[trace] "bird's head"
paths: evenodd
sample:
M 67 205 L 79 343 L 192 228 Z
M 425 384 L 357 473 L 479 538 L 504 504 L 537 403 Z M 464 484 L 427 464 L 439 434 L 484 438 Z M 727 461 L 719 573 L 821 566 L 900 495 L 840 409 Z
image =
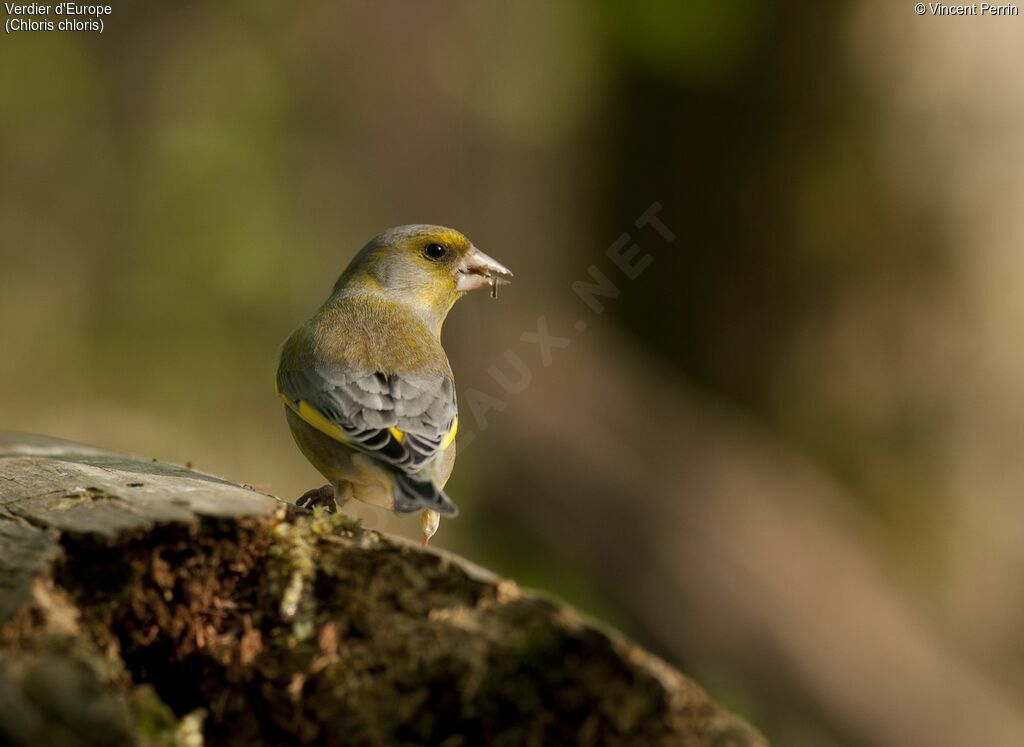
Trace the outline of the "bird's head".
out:
M 461 233 L 453 229 L 430 225 L 409 225 L 390 229 L 373 238 L 356 256 L 334 288 L 366 286 L 380 292 L 399 303 L 406 303 L 431 314 L 437 312 L 442 320 L 456 300 L 468 291 L 508 284 L 513 276 L 508 269 L 478 249 Z

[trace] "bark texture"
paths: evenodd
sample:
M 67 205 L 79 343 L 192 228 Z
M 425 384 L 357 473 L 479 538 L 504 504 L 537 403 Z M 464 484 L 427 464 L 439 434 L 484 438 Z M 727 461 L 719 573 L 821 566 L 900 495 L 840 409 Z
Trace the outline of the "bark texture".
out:
M 761 735 L 710 701 L 698 686 L 636 645 L 541 594 L 524 590 L 463 560 L 364 530 L 344 516 L 299 513 L 275 498 L 203 473 L 47 438 L 0 433 L 0 743 L 18 745 L 487 745 L 764 745 Z

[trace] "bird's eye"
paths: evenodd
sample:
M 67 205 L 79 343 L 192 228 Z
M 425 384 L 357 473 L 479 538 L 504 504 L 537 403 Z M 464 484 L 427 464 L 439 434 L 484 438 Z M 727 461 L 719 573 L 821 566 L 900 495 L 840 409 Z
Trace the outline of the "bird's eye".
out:
M 445 257 L 448 251 L 444 245 L 437 243 L 430 243 L 425 247 L 424 252 L 427 257 L 433 260 L 439 260 Z

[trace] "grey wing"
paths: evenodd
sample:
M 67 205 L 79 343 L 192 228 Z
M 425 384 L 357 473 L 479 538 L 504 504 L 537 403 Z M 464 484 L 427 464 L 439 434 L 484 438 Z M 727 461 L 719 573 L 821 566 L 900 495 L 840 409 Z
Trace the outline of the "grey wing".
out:
M 396 476 L 395 509 L 396 513 L 410 513 L 421 508 L 429 508 L 453 516 L 457 511 L 453 503 L 433 482 L 430 468 L 441 452 L 451 447 L 457 425 L 457 406 L 453 383 L 450 377 L 407 376 L 377 372 L 356 373 L 326 368 L 309 368 L 278 373 L 278 389 L 286 404 L 309 424 L 336 440 L 358 449 L 391 466 Z

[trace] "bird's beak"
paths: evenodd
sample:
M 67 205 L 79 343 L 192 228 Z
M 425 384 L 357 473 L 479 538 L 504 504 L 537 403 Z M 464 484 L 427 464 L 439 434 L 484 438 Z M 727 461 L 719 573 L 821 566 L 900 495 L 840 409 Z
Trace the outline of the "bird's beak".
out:
M 513 276 L 507 268 L 472 245 L 469 251 L 465 254 L 456 271 L 456 289 L 460 292 L 465 292 L 477 289 L 489 287 L 493 289 L 497 286 L 509 284 Z

